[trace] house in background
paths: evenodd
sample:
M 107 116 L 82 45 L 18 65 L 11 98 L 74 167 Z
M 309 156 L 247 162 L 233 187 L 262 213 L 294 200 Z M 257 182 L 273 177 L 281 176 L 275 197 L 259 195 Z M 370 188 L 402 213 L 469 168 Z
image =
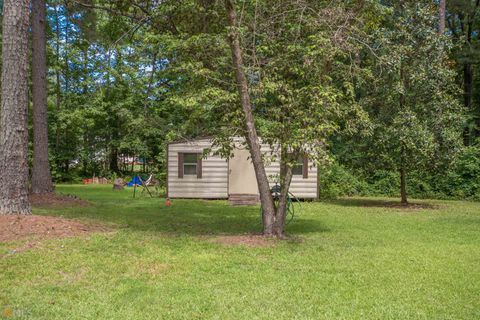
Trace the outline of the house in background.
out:
M 204 149 L 212 149 L 212 140 L 208 138 L 200 138 L 183 142 L 173 142 L 168 145 L 167 156 L 168 160 L 167 177 L 167 196 L 171 198 L 225 199 L 229 199 L 232 204 L 250 204 L 259 202 L 259 193 L 255 174 L 249 151 L 241 144 L 241 138 L 237 138 L 232 158 L 226 159 L 212 153 L 203 158 Z M 300 199 L 318 199 L 318 191 L 317 168 L 305 155 L 294 168 L 290 191 L 294 196 Z M 265 169 L 272 188 L 278 179 L 280 167 L 278 161 L 267 161 Z M 262 145 L 262 153 L 267 156 L 272 154 L 269 145 Z

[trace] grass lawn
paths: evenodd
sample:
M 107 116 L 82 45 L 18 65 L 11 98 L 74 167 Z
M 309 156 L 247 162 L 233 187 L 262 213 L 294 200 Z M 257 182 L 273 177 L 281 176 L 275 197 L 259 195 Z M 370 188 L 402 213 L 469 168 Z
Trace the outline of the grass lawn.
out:
M 224 201 L 173 200 L 173 207 L 165 208 L 163 199 L 132 199 L 130 190 L 114 193 L 109 186 L 61 186 L 57 188 L 59 192 L 77 195 L 94 203 L 92 207 L 34 209 L 34 213 L 92 220 L 114 226 L 115 232 L 70 238 L 44 239 L 30 250 L 4 255 L 26 241 L 0 243 L 0 308 L 13 310 L 13 315 L 2 314 L 15 319 L 333 319 L 480 319 L 480 203 L 453 201 L 427 201 L 438 208 L 411 210 L 381 207 L 359 199 L 346 199 L 324 203 L 302 203 L 297 218 L 287 227 L 292 240 L 275 242 L 270 246 L 249 247 L 242 245 L 225 245 L 214 240 L 219 236 L 258 232 L 260 228 L 259 207 L 231 207 Z

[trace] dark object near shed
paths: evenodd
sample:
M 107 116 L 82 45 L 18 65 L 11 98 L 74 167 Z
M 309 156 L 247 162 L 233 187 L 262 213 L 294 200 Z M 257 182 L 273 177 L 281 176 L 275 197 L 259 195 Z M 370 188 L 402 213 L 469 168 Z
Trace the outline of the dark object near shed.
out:
M 114 180 L 113 187 L 114 190 L 123 190 L 125 185 L 125 181 L 121 178 L 118 178 Z

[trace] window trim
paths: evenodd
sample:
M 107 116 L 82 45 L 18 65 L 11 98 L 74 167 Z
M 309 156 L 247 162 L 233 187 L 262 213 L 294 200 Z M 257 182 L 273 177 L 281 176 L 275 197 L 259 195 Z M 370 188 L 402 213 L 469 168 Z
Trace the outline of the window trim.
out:
M 185 175 L 190 176 L 195 176 L 199 179 L 203 178 L 202 177 L 202 153 L 198 152 L 178 152 L 178 178 L 184 178 Z M 185 165 L 195 165 L 196 167 L 196 174 L 189 174 L 185 174 Z M 196 163 L 192 163 L 192 162 L 185 163 L 185 156 L 186 154 L 190 155 L 191 154 L 197 155 L 197 159 Z
M 293 169 L 295 168 L 292 168 L 292 176 L 302 176 L 303 179 L 308 179 L 308 156 L 307 154 L 303 154 L 299 160 L 295 166 L 301 166 L 301 173 L 293 173 Z
M 303 156 L 303 179 L 308 179 L 308 169 L 309 169 L 308 165 L 309 159 L 308 161 L 308 156 L 309 155 L 305 154 Z

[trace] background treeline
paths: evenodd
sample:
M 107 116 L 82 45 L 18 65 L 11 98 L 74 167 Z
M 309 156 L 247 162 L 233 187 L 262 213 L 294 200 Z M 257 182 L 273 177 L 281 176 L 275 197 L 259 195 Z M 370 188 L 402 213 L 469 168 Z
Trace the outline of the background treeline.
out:
M 50 156 L 53 179 L 58 182 L 75 182 L 84 177 L 129 175 L 136 171 L 153 172 L 162 180 L 165 176 L 165 152 L 167 143 L 175 139 L 218 134 L 225 131 L 225 123 L 235 124 L 234 82 L 226 83 L 224 75 L 230 72 L 222 69 L 231 59 L 226 40 L 224 7 L 217 2 L 205 0 L 173 1 L 109 1 L 105 0 L 55 1 L 47 1 L 48 30 L 49 132 Z M 438 1 L 329 1 L 325 25 L 356 28 L 354 33 L 334 33 L 331 40 L 343 54 L 333 53 L 323 67 L 329 83 L 342 81 L 343 103 L 354 107 L 347 110 L 339 104 L 342 116 L 335 125 L 335 133 L 325 143 L 328 153 L 321 167 L 321 193 L 323 197 L 347 195 L 398 195 L 402 176 L 407 176 L 406 185 L 410 196 L 480 199 L 480 46 L 480 3 L 473 0 L 447 0 L 445 33 L 439 33 Z M 272 20 L 261 22 L 262 8 L 277 10 L 273 3 L 259 0 L 240 2 L 240 6 L 258 21 L 258 28 L 275 31 Z M 283 47 L 265 46 L 262 52 L 246 52 L 249 58 L 262 66 L 261 56 L 268 56 L 268 50 L 292 49 L 296 41 L 295 24 L 301 12 L 297 12 L 284 38 Z M 251 37 L 251 30 L 245 30 L 243 41 L 262 41 Z M 256 110 L 257 116 L 278 111 L 265 109 Z M 290 61 L 277 61 L 276 72 Z M 323 42 L 319 41 L 310 50 L 321 50 Z M 255 82 L 256 73 L 251 72 L 249 81 Z M 351 73 L 351 80 L 345 81 L 344 73 Z M 282 13 L 283 20 L 290 16 Z

